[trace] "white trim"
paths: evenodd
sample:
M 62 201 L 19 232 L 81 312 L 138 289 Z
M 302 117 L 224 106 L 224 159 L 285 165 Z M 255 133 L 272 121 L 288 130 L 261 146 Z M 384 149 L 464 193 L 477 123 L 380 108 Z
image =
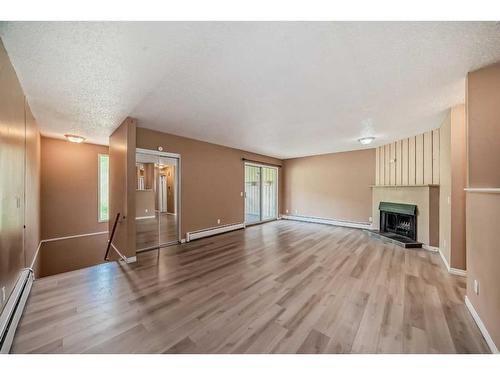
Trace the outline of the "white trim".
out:
M 42 243 L 42 241 L 40 241 L 34 255 L 32 262 L 31 261 L 30 269 L 33 269 L 34 267 L 34 265 L 38 256 L 38 254 L 40 250 Z
M 472 316 L 477 325 L 486 341 L 490 349 L 493 354 L 499 354 L 499 351 L 489 333 L 486 327 L 482 321 L 479 315 L 470 301 L 466 295 L 465 298 L 465 304 Z
M 467 277 L 467 271 L 465 270 L 455 268 L 451 268 L 450 266 L 449 273 L 459 276 Z
M 464 191 L 474 193 L 500 193 L 500 188 L 465 188 Z
M 124 261 L 123 259 L 121 260 L 128 264 L 133 263 L 137 261 L 137 257 L 135 256 L 131 257 L 125 257 Z
M 422 248 L 425 250 L 433 252 L 438 252 L 441 250 L 437 247 L 431 246 L 430 245 L 422 244 Z
M 455 275 L 465 277 L 467 274 L 466 270 L 463 270 L 455 268 L 450 267 L 449 263 L 448 262 L 445 257 L 440 248 L 435 248 L 437 249 L 442 260 L 446 268 L 449 273 Z
M 153 215 L 150 215 L 152 216 L 143 216 L 137 217 L 134 219 L 138 220 L 141 220 L 154 218 L 157 216 Z
M 101 231 L 103 232 L 98 232 L 90 233 L 75 235 L 67 236 L 63 237 L 40 240 L 40 241 L 34 255 L 33 259 L 29 268 L 33 269 L 35 263 L 42 245 L 43 243 L 56 241 L 69 239 L 96 235 L 107 234 L 110 232 L 106 231 Z
M 205 237 L 214 235 L 245 228 L 245 223 L 238 223 L 236 224 L 231 224 L 215 227 L 189 232 L 186 233 L 186 242 L 189 242 L 193 240 L 198 239 Z
M 181 154 L 167 152 L 155 150 L 139 148 L 134 149 L 136 152 L 135 159 L 137 163 L 137 153 L 148 154 L 148 155 L 168 157 L 177 159 L 176 175 L 175 204 L 175 211 L 178 218 L 177 220 L 179 225 L 178 226 L 177 240 L 178 242 L 182 235 L 181 231 L 182 213 L 181 195 L 182 193 L 181 189 L 182 171 L 182 163 Z
M 50 242 L 56 241 L 69 239 L 76 238 L 91 236 L 98 235 L 107 234 L 110 232 L 106 231 L 101 231 L 103 232 L 85 233 L 87 234 L 72 235 L 63 237 L 53 238 L 49 239 L 41 240 L 41 243 Z
M 136 148 L 136 153 L 140 153 L 145 154 L 156 156 L 162 156 L 167 157 L 180 159 L 181 155 L 176 153 L 173 153 L 162 151 L 147 149 L 140 148 Z
M 137 257 L 135 256 L 131 257 L 127 257 L 121 253 L 115 245 L 111 242 L 111 246 L 119 256 L 123 262 L 127 263 L 127 264 L 136 262 L 137 261 Z
M 370 188 L 418 188 L 438 187 L 441 185 L 437 184 L 418 184 L 416 185 L 371 185 Z
M 341 220 L 329 219 L 313 217 L 300 216 L 296 215 L 282 215 L 282 219 L 299 221 L 315 223 L 346 227 L 361 229 L 371 229 L 372 227 L 371 223 L 353 222 Z
M 450 267 L 448 262 L 446 258 L 440 248 L 439 247 L 439 251 L 438 251 L 441 258 L 445 266 L 448 271 L 450 270 Z

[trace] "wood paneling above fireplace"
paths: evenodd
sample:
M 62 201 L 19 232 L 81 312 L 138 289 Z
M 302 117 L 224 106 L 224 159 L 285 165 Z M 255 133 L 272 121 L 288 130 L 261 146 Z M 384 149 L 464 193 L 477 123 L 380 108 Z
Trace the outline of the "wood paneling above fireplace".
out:
M 394 142 L 377 148 L 376 151 L 376 186 L 404 186 L 435 185 L 439 185 L 439 164 L 440 152 L 439 129 L 435 129 L 419 135 Z

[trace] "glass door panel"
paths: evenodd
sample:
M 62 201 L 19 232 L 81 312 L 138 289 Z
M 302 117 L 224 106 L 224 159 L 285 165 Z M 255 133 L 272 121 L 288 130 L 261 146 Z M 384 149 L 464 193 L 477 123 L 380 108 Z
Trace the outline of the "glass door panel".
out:
M 158 216 L 156 210 L 156 185 L 158 156 L 140 153 L 136 153 L 136 210 L 135 214 L 136 224 L 136 250 L 142 250 L 156 248 L 159 246 L 159 236 L 158 232 L 159 224 Z
M 253 223 L 261 221 L 261 167 L 245 164 L 245 223 Z
M 178 218 L 177 205 L 178 183 L 178 158 L 160 157 L 158 167 L 157 192 L 156 198 L 157 204 L 157 209 L 159 220 L 159 238 L 160 246 L 178 241 Z
M 262 181 L 261 185 L 262 197 L 262 220 L 268 220 L 277 218 L 277 169 L 270 167 L 262 167 L 261 169 Z

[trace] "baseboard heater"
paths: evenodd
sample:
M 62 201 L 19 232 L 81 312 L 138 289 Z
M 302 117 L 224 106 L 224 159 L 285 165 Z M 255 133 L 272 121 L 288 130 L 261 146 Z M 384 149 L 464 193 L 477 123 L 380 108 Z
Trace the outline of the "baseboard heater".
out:
M 316 217 L 312 217 L 293 215 L 282 215 L 281 217 L 282 219 L 300 221 L 306 222 L 323 224 L 346 227 L 364 229 L 370 229 L 372 224 L 368 223 L 354 222 L 339 220 L 320 218 Z
M 197 239 L 227 232 L 245 228 L 245 223 L 238 223 L 236 224 L 231 224 L 210 228 L 205 229 L 196 231 L 188 232 L 186 234 L 186 242 Z
M 24 269 L 21 273 L 15 286 L 0 316 L 0 353 L 5 354 L 9 353 L 17 326 L 20 320 L 27 300 L 29 295 L 34 278 L 33 271 L 30 269 Z

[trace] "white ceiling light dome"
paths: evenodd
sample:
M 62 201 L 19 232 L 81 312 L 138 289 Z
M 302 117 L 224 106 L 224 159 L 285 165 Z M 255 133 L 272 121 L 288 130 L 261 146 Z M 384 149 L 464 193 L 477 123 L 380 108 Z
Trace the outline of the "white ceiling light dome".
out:
M 375 137 L 363 137 L 358 139 L 358 142 L 364 145 L 367 145 L 372 143 L 375 139 Z

